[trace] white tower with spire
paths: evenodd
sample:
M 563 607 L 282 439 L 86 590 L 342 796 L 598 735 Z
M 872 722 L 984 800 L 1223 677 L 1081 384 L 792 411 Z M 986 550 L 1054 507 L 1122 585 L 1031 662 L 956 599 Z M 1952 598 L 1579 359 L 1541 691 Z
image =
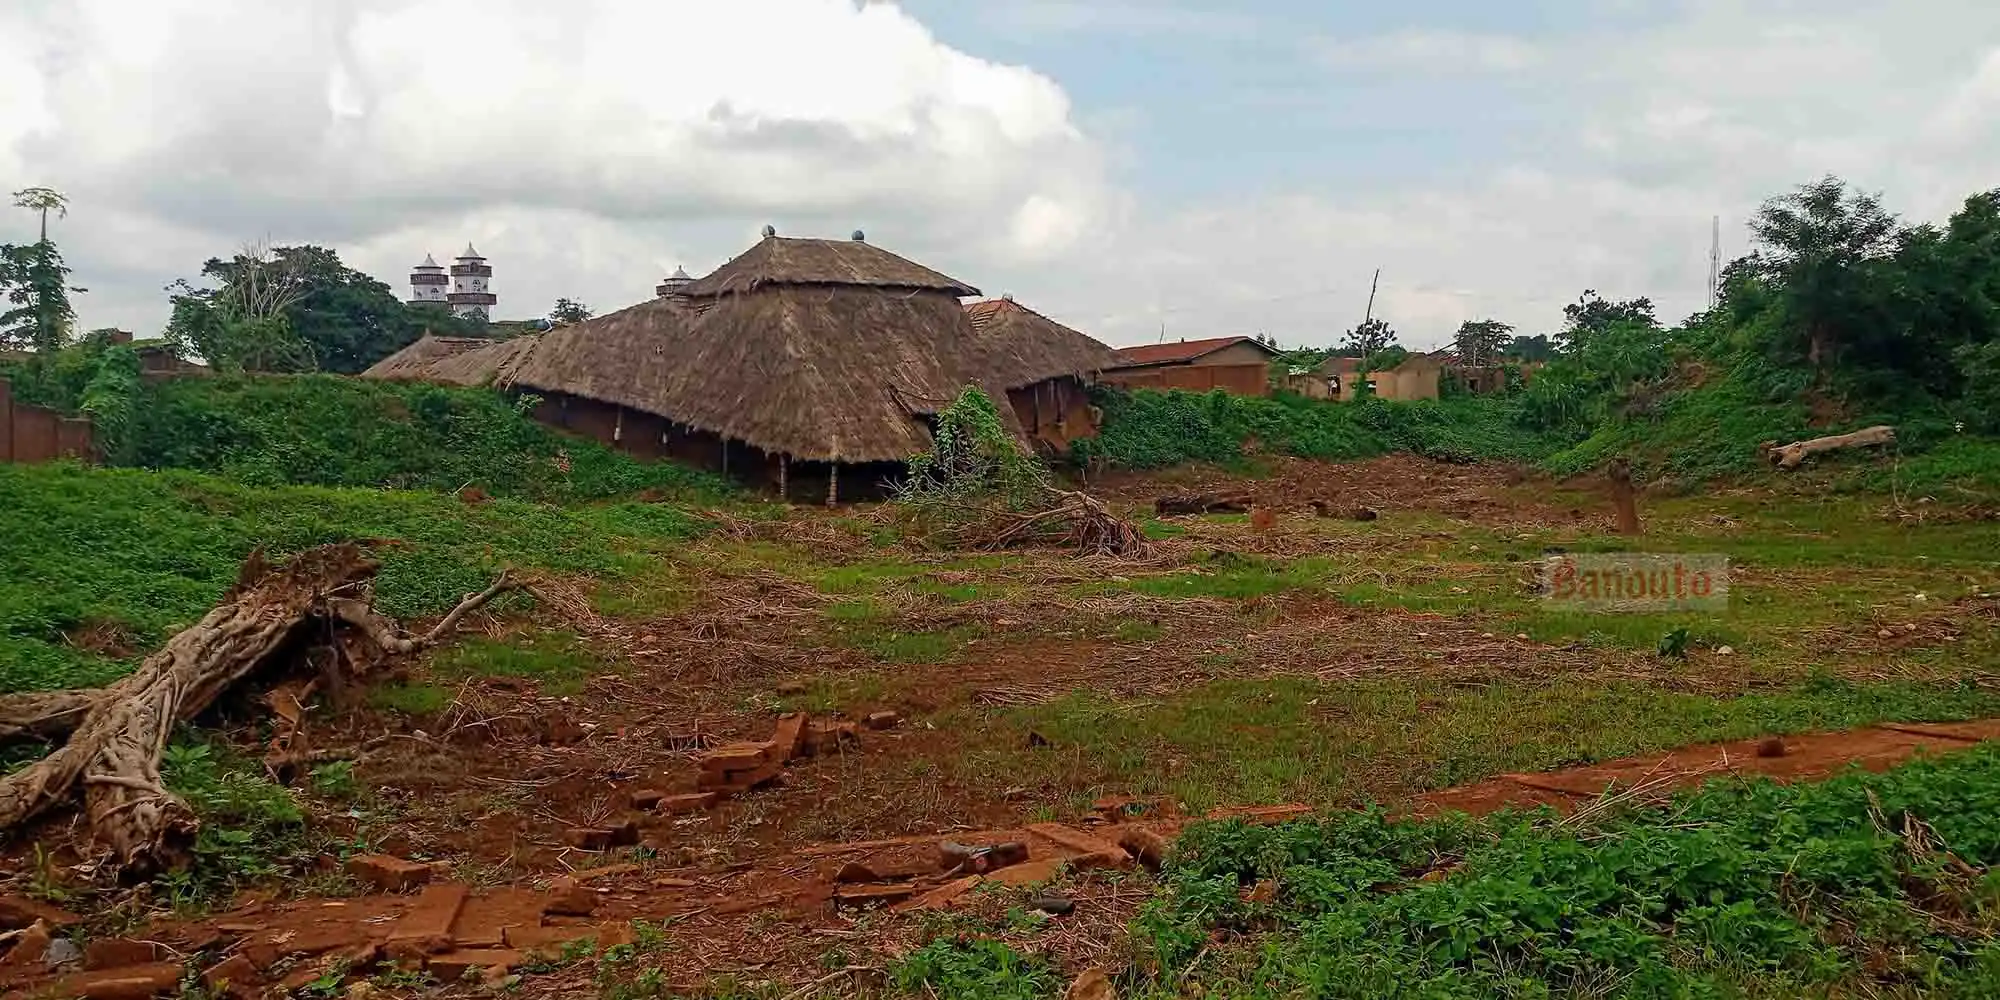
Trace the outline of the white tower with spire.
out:
M 412 305 L 435 303 L 441 305 L 447 303 L 447 288 L 449 280 L 444 267 L 437 264 L 432 256 L 428 254 L 423 263 L 415 268 L 410 276 L 411 294 L 408 302 Z
M 468 242 L 465 250 L 456 260 L 450 269 L 451 287 L 447 300 L 454 315 L 462 317 L 482 316 L 490 319 L 497 300 L 491 286 L 493 270 Z
M 673 298 L 682 296 L 686 288 L 696 280 L 686 272 L 684 266 L 677 266 L 674 272 L 663 280 L 656 288 L 657 296 L 663 298 Z

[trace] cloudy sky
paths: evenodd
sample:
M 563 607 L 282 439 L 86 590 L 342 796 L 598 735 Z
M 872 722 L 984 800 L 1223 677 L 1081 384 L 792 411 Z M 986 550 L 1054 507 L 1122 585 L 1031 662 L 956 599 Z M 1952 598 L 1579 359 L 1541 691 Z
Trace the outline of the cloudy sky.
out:
M 1202 4 L 1172 0 L 902 0 L 296 0 L 9 0 L 0 6 L 0 188 L 53 185 L 74 200 L 54 232 L 76 272 L 82 324 L 156 332 L 166 316 L 165 284 L 250 241 L 322 243 L 403 292 L 411 264 L 474 243 L 492 262 L 502 318 L 538 316 L 564 294 L 604 311 L 640 301 L 678 263 L 698 275 L 748 246 L 767 222 L 786 234 L 843 237 L 852 232 L 1119 344 L 1264 331 L 1287 343 L 1330 344 L 1362 317 L 1374 268 L 1383 268 L 1377 309 L 1413 347 L 1438 344 L 1464 319 L 1490 316 L 1540 332 L 1587 286 L 1615 296 L 1651 295 L 1675 319 L 1702 304 L 1711 217 L 1721 216 L 1725 254 L 1745 250 L 1744 220 L 1763 198 L 1831 171 L 1878 192 L 1909 217 L 1942 219 L 1970 192 L 2000 185 L 2000 5 L 1987 0 L 1407 0 L 1399 5 L 1263 0 Z M 0 242 L 33 239 L 31 215 L 4 211 Z

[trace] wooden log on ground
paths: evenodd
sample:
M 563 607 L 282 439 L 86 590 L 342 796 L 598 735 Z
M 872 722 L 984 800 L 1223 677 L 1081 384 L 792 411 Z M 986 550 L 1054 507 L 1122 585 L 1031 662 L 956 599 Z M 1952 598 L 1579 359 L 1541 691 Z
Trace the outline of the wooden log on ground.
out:
M 1781 446 L 1769 442 L 1761 449 L 1769 460 L 1778 468 L 1787 470 L 1797 468 L 1810 456 L 1825 452 L 1854 448 L 1892 445 L 1896 442 L 1895 430 L 1889 426 L 1875 426 L 1846 434 L 1823 437 Z
M 175 636 L 126 677 L 98 691 L 10 697 L 0 703 L 0 733 L 52 737 L 67 730 L 67 742 L 40 761 L 0 780 L 0 830 L 10 830 L 67 800 L 80 785 L 91 829 L 128 870 L 144 874 L 186 864 L 200 824 L 191 810 L 161 784 L 160 759 L 175 724 L 189 720 L 308 631 L 319 637 L 336 627 L 355 627 L 386 653 L 407 653 L 430 645 L 454 628 L 461 617 L 508 586 L 506 578 L 482 594 L 469 596 L 426 636 L 410 639 L 369 607 L 369 586 L 377 566 L 350 543 L 313 549 L 274 569 L 253 552 L 231 593 L 197 624 Z
M 1213 513 L 1246 513 L 1251 510 L 1253 499 L 1248 492 L 1230 492 L 1228 493 L 1174 494 L 1157 497 L 1155 504 L 1156 516 L 1195 515 Z

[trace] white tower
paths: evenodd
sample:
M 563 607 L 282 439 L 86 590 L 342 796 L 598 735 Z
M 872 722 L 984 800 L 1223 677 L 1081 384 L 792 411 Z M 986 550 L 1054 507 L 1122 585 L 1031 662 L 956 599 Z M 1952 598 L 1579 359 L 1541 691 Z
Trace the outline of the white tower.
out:
M 451 289 L 447 300 L 455 316 L 470 317 L 476 314 L 490 319 L 493 307 L 497 304 L 497 297 L 491 290 L 492 269 L 469 243 L 450 269 Z
M 437 264 L 432 256 L 427 254 L 425 261 L 414 269 L 410 276 L 411 296 L 408 302 L 412 305 L 431 303 L 445 304 L 447 300 L 447 287 L 449 279 L 443 266 Z
M 656 295 L 663 298 L 678 297 L 684 294 L 686 287 L 692 284 L 694 280 L 685 270 L 683 266 L 677 266 L 673 274 L 664 279 L 656 288 Z

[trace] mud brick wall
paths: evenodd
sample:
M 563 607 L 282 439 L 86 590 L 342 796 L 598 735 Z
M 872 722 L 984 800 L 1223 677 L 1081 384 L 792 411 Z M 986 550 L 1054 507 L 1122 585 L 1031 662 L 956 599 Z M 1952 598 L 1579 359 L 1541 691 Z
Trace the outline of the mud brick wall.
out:
M 60 458 L 74 458 L 90 461 L 96 456 L 88 419 L 66 417 L 55 411 L 19 403 L 13 399 L 11 385 L 6 379 L 0 379 L 0 461 L 26 463 L 51 461 Z
M 1235 364 L 1231 365 L 1191 365 L 1138 369 L 1123 369 L 1104 372 L 1101 376 L 1102 381 L 1134 389 L 1181 390 L 1204 392 L 1219 388 L 1234 394 L 1249 396 L 1265 396 L 1269 394 L 1269 367 L 1264 364 Z

